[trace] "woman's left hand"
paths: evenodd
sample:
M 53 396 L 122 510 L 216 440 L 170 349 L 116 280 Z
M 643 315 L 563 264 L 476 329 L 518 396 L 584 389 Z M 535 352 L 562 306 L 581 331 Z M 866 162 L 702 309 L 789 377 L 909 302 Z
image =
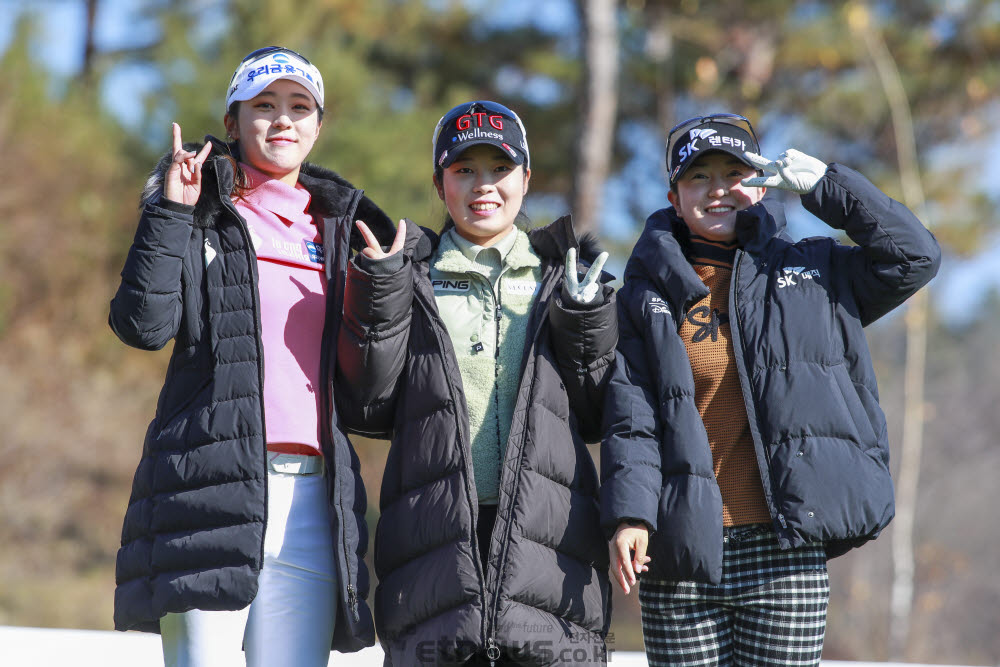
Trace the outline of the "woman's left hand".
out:
M 801 195 L 810 192 L 826 173 L 827 165 L 820 160 L 794 149 L 790 148 L 779 155 L 778 160 L 772 161 L 749 151 L 744 153 L 745 158 L 755 167 L 772 175 L 742 179 L 741 184 L 748 187 L 772 187 L 788 190 Z
M 646 553 L 649 543 L 649 532 L 645 525 L 628 522 L 622 522 L 618 527 L 615 534 L 609 543 L 610 568 L 612 577 L 619 585 L 627 596 L 630 592 L 630 585 L 635 587 L 638 575 L 649 570 L 648 563 L 652 560 Z
M 577 263 L 577 248 L 570 248 L 566 253 L 565 268 L 566 272 L 565 281 L 566 292 L 575 303 L 582 305 L 587 305 L 593 301 L 600 288 L 599 278 L 604 265 L 609 256 L 607 252 L 600 253 L 589 269 L 582 282 L 578 280 Z
M 366 256 L 373 259 L 382 259 L 398 252 L 403 248 L 406 236 L 405 220 L 400 220 L 395 237 L 388 251 L 383 251 L 381 246 L 375 236 L 363 221 L 356 220 L 355 223 L 367 245 L 361 252 Z

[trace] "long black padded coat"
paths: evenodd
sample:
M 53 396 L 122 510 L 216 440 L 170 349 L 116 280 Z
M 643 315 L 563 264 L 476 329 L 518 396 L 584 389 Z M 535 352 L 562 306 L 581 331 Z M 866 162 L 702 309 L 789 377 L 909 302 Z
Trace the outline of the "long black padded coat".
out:
M 884 194 L 857 172 L 832 163 L 813 191 L 800 197 L 804 207 L 832 227 L 843 230 L 858 246 L 845 246 L 826 236 L 794 242 L 786 235 L 780 203 L 768 199 L 737 214 L 738 242 L 730 289 L 730 321 L 735 357 L 765 495 L 780 546 L 785 549 L 821 541 L 832 558 L 877 536 L 895 514 L 886 426 L 863 328 L 896 307 L 936 275 L 941 252 L 933 236 L 908 209 Z M 686 350 L 678 332 L 687 310 L 709 292 L 683 254 L 688 228 L 671 207 L 652 213 L 626 267 L 624 285 L 619 292 L 620 336 L 615 370 L 607 392 L 605 439 L 602 446 L 602 522 L 609 535 L 623 519 L 641 520 L 652 527 L 650 577 L 672 580 L 721 581 L 723 544 L 722 503 L 707 437 L 694 401 L 694 382 Z
M 433 232 L 408 224 L 402 269 L 388 275 L 372 275 L 352 261 L 348 270 L 344 320 L 339 340 L 337 397 L 345 423 L 358 431 L 391 433 L 391 444 L 381 487 L 381 514 L 375 539 L 376 625 L 388 665 L 459 664 L 493 646 L 523 665 L 603 664 L 610 609 L 607 545 L 599 529 L 598 476 L 585 443 L 600 437 L 600 407 L 617 336 L 614 293 L 604 285 L 599 306 L 580 310 L 564 307 L 560 297 L 566 250 L 578 244 L 568 217 L 529 232 L 530 243 L 542 260 L 543 278 L 529 315 L 528 338 L 510 434 L 501 473 L 498 515 L 490 545 L 476 543 L 478 504 L 471 464 L 469 425 L 458 364 L 448 332 L 440 319 L 429 275 L 429 262 L 439 239 Z M 482 571 L 479 549 L 489 549 L 489 566 Z
M 263 373 L 257 262 L 246 224 L 229 199 L 234 183 L 233 163 L 222 157 L 235 149 L 210 138 L 214 147 L 203 168 L 202 194 L 194 208 L 161 198 L 162 181 L 171 156 L 163 158 L 146 185 L 140 222 L 122 273 L 122 281 L 111 304 L 110 326 L 122 341 L 139 349 L 155 350 L 175 341 L 154 419 L 148 428 L 125 517 L 117 561 L 114 621 L 116 629 L 158 632 L 160 617 L 193 609 L 234 610 L 246 607 L 255 598 L 263 554 L 267 488 Z M 323 404 L 331 407 L 321 416 L 323 449 L 340 594 L 333 649 L 350 652 L 374 644 L 374 628 L 367 602 L 369 575 L 363 560 L 369 538 L 364 517 L 367 503 L 356 455 L 333 409 L 330 391 L 349 242 L 363 245 L 359 236 L 348 241 L 357 217 L 392 239 L 393 223 L 359 190 L 333 172 L 304 163 L 298 180 L 312 195 L 310 207 L 323 238 L 328 292 L 321 371 Z

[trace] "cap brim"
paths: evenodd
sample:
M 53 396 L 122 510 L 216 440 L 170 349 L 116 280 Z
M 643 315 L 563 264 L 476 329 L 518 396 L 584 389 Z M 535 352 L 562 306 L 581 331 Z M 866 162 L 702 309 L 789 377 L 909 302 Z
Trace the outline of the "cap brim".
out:
M 279 80 L 290 80 L 300 84 L 309 92 L 319 107 L 323 109 L 323 101 L 319 96 L 319 91 L 312 81 L 298 74 L 290 73 L 284 73 L 274 76 L 258 76 L 251 85 L 242 86 L 227 99 L 227 108 L 234 102 L 241 102 L 251 100 L 261 93 L 272 83 Z
M 715 152 L 725 153 L 735 157 L 748 166 L 756 168 L 753 164 L 748 161 L 743 152 L 736 148 L 727 146 L 721 146 L 717 147 L 713 147 L 699 151 L 697 155 L 693 156 L 682 164 L 676 174 L 671 177 L 671 182 L 675 182 L 682 177 L 690 167 L 699 157 Z
M 444 158 L 439 163 L 441 167 L 445 168 L 450 166 L 465 150 L 475 145 L 491 145 L 497 147 L 517 165 L 523 165 L 525 161 L 525 157 L 519 148 L 513 146 L 505 142 L 483 138 L 478 138 L 447 147 Z

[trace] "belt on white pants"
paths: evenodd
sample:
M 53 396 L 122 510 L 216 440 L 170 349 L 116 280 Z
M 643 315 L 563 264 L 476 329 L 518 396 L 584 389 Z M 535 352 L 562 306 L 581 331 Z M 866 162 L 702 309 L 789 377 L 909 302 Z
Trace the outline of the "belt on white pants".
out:
M 316 455 L 305 455 L 274 452 L 267 452 L 267 462 L 269 471 L 284 474 L 309 475 L 323 475 L 325 471 L 324 457 Z

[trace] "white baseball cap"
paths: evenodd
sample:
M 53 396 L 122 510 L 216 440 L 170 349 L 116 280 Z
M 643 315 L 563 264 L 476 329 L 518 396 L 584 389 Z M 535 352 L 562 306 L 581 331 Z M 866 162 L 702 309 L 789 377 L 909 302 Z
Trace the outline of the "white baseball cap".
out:
M 251 100 L 273 82 L 282 79 L 290 79 L 303 85 L 314 97 L 320 109 L 324 108 L 324 87 L 320 71 L 305 58 L 292 50 L 276 46 L 270 46 L 253 51 L 242 60 L 234 73 L 229 86 L 225 104 L 227 112 L 233 102 Z

